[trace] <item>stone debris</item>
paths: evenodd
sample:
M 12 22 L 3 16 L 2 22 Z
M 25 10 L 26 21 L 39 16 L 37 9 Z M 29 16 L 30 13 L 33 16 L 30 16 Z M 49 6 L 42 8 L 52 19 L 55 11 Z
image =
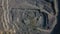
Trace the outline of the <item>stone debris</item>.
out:
M 0 34 L 50 34 L 55 25 L 52 24 L 57 23 L 56 21 L 58 21 L 56 19 L 58 18 L 54 15 L 57 14 L 53 12 L 56 12 L 54 8 L 52 7 L 52 3 L 50 3 L 54 1 L 50 0 L 52 1 L 48 0 L 50 1 L 44 0 L 0 0 Z

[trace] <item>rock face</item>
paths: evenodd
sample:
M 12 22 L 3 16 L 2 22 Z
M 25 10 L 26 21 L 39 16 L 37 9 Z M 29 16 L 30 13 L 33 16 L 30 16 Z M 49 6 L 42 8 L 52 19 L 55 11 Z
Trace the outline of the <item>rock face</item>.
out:
M 0 34 L 50 34 L 57 22 L 57 18 L 56 14 L 57 14 L 55 10 L 56 10 L 54 6 L 56 4 L 52 3 L 55 1 L 52 1 L 48 0 L 50 1 L 44 0 L 0 0 L 0 17 L 1 15 L 0 20 Z

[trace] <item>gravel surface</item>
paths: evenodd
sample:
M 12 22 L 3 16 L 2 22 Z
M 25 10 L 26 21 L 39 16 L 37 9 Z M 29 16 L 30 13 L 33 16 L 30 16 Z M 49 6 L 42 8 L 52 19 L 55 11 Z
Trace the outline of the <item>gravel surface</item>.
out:
M 50 34 L 57 22 L 57 16 L 56 15 L 57 14 L 56 11 L 55 11 L 56 9 L 54 8 L 52 3 L 54 2 L 52 0 L 51 1 L 49 0 L 48 2 L 47 0 L 0 0 L 0 34 Z M 52 2 L 52 3 L 51 3 Z

